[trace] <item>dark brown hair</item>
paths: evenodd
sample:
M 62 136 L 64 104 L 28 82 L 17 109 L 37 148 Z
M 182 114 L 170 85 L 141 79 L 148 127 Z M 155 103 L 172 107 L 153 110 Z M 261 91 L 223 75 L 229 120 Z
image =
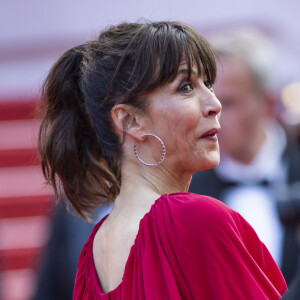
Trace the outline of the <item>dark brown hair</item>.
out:
M 214 56 L 209 43 L 194 30 L 186 25 L 176 22 L 141 23 L 124 23 L 117 26 L 113 26 L 101 33 L 97 40 L 91 41 L 73 48 L 64 53 L 52 68 L 43 86 L 41 102 L 42 121 L 39 134 L 39 149 L 41 157 L 43 172 L 47 183 L 53 186 L 57 196 L 60 196 L 60 186 L 62 185 L 66 195 L 73 207 L 82 217 L 87 219 L 94 207 L 115 199 L 120 189 L 120 168 L 122 153 L 121 143 L 114 131 L 111 121 L 111 109 L 115 104 L 126 103 L 143 111 L 147 112 L 147 103 L 146 96 L 157 87 L 175 79 L 183 56 L 190 72 L 193 64 L 197 66 L 199 74 L 204 72 L 209 83 L 214 83 L 216 72 Z

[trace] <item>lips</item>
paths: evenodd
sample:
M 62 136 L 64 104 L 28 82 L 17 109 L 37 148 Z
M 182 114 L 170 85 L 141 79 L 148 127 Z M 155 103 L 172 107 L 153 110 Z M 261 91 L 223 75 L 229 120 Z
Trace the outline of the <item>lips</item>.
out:
M 218 128 L 215 128 L 211 129 L 204 133 L 201 137 L 201 138 L 212 137 L 214 137 L 217 133 L 218 135 L 218 133 L 220 129 Z

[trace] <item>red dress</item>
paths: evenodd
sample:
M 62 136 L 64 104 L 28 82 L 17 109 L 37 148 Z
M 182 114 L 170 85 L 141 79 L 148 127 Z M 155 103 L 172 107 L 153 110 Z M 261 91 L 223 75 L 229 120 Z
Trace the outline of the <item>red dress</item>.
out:
M 122 281 L 117 288 L 106 294 L 102 292 L 94 264 L 92 250 L 93 239 L 103 220 L 96 225 L 82 251 L 79 261 L 73 296 L 76 300 L 120 299 L 125 300 L 179 300 L 183 299 L 224 300 L 247 300 L 280 299 L 286 288 L 286 283 L 280 271 L 265 246 L 258 238 L 251 226 L 236 212 L 232 210 L 216 199 L 189 193 L 176 193 L 162 196 L 152 205 L 150 211 L 141 219 L 135 242 L 131 249 L 125 268 Z

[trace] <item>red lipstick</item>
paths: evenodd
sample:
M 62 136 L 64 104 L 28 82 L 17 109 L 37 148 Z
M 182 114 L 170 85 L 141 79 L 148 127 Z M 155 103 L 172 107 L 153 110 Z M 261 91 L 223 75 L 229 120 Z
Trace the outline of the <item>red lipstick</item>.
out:
M 220 129 L 214 128 L 212 129 L 211 129 L 204 133 L 201 137 L 202 138 L 209 139 L 207 140 L 217 141 L 217 135 Z

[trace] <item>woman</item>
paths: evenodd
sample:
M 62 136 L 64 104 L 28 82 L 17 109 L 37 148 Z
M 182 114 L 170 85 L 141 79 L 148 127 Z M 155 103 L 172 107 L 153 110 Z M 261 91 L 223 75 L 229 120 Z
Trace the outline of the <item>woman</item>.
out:
M 192 174 L 197 171 L 215 167 L 219 162 L 218 136 L 221 106 L 212 89 L 216 71 L 214 56 L 208 43 L 190 27 L 177 22 L 160 22 L 140 24 L 123 24 L 112 27 L 102 33 L 98 39 L 71 49 L 64 54 L 53 67 L 44 85 L 42 104 L 45 115 L 41 126 L 39 143 L 45 177 L 58 194 L 60 182 L 73 206 L 81 216 L 87 218 L 94 207 L 108 201 L 114 201 L 113 211 L 95 227 L 80 256 L 73 299 L 279 299 L 286 287 L 283 277 L 264 245 L 260 242 L 253 230 L 241 216 L 213 198 L 187 193 Z

